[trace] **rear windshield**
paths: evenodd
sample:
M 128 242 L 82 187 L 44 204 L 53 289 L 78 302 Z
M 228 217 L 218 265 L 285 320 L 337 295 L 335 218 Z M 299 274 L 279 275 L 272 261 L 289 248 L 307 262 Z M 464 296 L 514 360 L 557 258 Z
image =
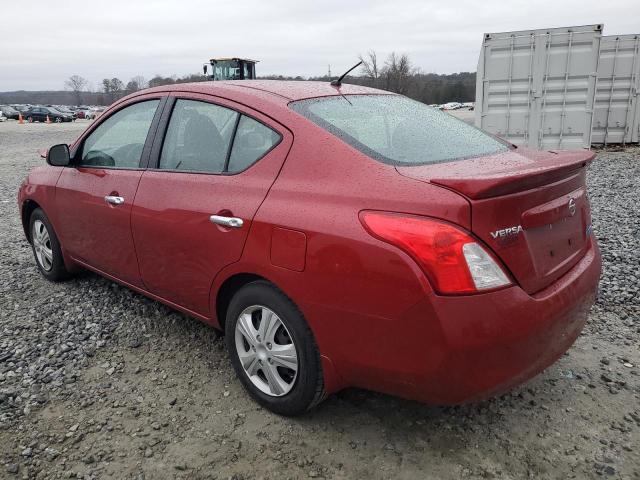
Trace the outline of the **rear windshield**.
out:
M 406 97 L 394 95 L 346 95 L 310 99 L 289 103 L 291 108 L 370 157 L 388 164 L 403 166 L 431 164 L 493 154 L 508 150 L 507 144 L 448 114 Z

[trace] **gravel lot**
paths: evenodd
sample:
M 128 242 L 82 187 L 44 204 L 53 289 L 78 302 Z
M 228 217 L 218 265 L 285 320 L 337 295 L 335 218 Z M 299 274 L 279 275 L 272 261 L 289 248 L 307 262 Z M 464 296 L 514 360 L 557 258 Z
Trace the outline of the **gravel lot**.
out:
M 212 329 L 89 272 L 63 284 L 50 284 L 39 275 L 21 229 L 15 203 L 17 188 L 30 167 L 43 163 L 36 150 L 74 139 L 88 123 L 56 125 L 0 123 L 0 478 L 192 478 L 273 479 L 296 478 L 507 478 L 640 478 L 640 328 L 639 271 L 640 223 L 637 207 L 640 190 L 640 148 L 600 151 L 588 174 L 595 229 L 603 251 L 604 269 L 599 303 L 592 310 L 587 328 L 572 349 L 547 371 L 503 397 L 463 407 L 442 408 L 352 389 L 331 397 L 312 413 L 297 419 L 280 418 L 258 407 L 245 395 L 227 359 L 222 341 Z

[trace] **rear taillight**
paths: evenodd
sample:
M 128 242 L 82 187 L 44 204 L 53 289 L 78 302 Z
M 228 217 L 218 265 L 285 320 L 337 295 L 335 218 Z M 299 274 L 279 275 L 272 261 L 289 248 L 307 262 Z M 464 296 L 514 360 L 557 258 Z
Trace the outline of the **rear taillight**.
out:
M 506 286 L 511 284 L 510 280 L 492 256 L 472 237 L 464 231 L 448 223 L 424 217 L 371 211 L 364 211 L 360 216 L 363 225 L 373 236 L 398 247 L 411 256 L 421 267 L 438 293 L 445 294 L 453 294 L 476 293 Z

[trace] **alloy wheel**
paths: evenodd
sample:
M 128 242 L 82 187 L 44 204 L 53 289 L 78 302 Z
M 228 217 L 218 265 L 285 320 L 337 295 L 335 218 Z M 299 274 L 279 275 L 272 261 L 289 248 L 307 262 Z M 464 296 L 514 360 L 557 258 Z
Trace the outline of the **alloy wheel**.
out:
M 36 258 L 40 266 L 46 271 L 50 271 L 53 266 L 53 254 L 50 236 L 46 226 L 41 220 L 35 220 L 33 225 L 32 238 L 33 245 L 35 252 Z
M 257 305 L 246 308 L 237 319 L 235 330 L 235 342 L 237 354 L 244 371 L 254 386 L 267 395 L 279 397 L 285 395 L 290 392 L 296 381 L 298 369 L 298 357 L 297 350 L 292 337 L 284 324 L 277 314 L 265 306 Z

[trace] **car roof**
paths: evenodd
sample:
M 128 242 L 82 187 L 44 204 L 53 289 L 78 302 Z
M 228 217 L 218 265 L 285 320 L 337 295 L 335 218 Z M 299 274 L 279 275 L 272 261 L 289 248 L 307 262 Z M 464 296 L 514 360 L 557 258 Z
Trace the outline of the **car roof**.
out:
M 237 96 L 259 96 L 264 98 L 264 92 L 282 100 L 291 101 L 320 97 L 354 94 L 382 94 L 395 95 L 390 92 L 363 86 L 348 84 L 343 84 L 339 87 L 333 86 L 328 82 L 314 81 L 259 80 L 237 80 L 233 81 L 214 81 L 176 84 L 154 88 L 138 93 L 160 91 L 180 91 L 227 96 L 232 99 Z
M 218 58 L 211 58 L 210 61 L 243 61 L 255 63 L 257 63 L 260 61 L 246 58 L 234 57 L 220 57 Z

